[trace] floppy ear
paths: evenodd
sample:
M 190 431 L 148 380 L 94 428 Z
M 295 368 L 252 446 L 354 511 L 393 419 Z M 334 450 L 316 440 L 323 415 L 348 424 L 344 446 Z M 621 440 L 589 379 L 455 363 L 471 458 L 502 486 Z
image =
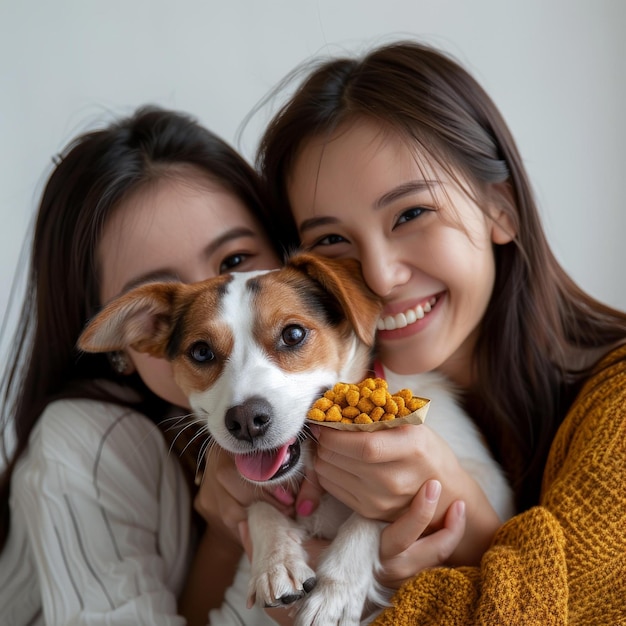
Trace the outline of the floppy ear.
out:
M 130 347 L 157 357 L 164 357 L 173 322 L 173 314 L 178 295 L 183 286 L 176 283 L 154 283 L 141 286 L 113 300 L 90 321 L 78 339 L 78 348 L 86 352 L 101 352 L 118 351 Z
M 286 264 L 304 273 L 317 283 L 337 300 L 361 341 L 370 347 L 374 344 L 377 322 L 383 305 L 379 297 L 371 291 L 363 279 L 360 262 L 351 258 L 335 259 L 318 256 L 307 253 L 294 255 Z

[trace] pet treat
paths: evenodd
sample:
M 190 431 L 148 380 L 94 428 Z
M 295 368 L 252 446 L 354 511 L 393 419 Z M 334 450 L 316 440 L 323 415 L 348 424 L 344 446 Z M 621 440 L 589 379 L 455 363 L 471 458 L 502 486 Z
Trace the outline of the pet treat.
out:
M 367 378 L 358 384 L 337 383 L 333 388 L 326 391 L 319 399 L 315 401 L 307 416 L 311 420 L 319 422 L 330 422 L 346 424 L 371 424 L 375 422 L 383 422 L 403 418 L 409 415 L 428 404 L 428 399 L 417 397 L 408 389 L 403 389 L 393 394 L 389 392 L 387 382 L 380 378 Z

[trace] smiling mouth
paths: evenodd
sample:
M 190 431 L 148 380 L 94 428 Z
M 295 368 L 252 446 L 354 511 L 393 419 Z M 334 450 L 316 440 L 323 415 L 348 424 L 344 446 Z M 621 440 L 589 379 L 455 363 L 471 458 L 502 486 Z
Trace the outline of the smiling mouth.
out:
M 424 318 L 432 309 L 439 299 L 436 295 L 424 303 L 420 303 L 415 307 L 406 310 L 393 316 L 386 316 L 379 319 L 377 325 L 377 330 L 388 331 L 400 329 L 410 325 Z
M 255 482 L 266 482 L 275 480 L 287 474 L 299 462 L 301 451 L 300 443 L 296 437 L 279 448 L 271 450 L 260 451 L 252 453 L 235 455 L 235 463 L 240 474 L 249 480 Z

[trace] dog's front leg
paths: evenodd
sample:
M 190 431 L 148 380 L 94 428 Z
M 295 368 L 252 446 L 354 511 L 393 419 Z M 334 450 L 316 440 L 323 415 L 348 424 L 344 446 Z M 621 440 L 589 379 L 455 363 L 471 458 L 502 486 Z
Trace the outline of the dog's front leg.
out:
M 255 602 L 263 606 L 275 606 L 288 605 L 300 599 L 315 586 L 315 574 L 307 563 L 307 555 L 301 544 L 306 537 L 306 531 L 266 502 L 258 502 L 251 505 L 248 510 L 248 520 L 253 549 L 248 599 L 248 605 L 252 606 Z
M 314 590 L 303 602 L 297 613 L 296 625 L 301 626 L 356 626 L 361 622 L 363 610 L 368 600 L 383 607 L 386 601 L 381 588 L 375 578 L 375 571 L 380 565 L 379 554 L 380 533 L 385 523 L 365 519 L 354 512 L 339 528 L 337 535 L 323 556 L 317 570 L 317 583 Z

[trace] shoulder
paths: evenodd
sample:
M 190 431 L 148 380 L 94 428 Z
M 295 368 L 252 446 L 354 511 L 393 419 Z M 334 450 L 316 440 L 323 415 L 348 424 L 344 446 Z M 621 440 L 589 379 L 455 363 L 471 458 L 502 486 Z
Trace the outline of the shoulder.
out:
M 578 415 L 580 420 L 590 415 L 599 420 L 606 421 L 612 420 L 617 415 L 626 415 L 626 345 L 615 349 L 603 357 L 596 365 L 587 379 L 584 383 L 578 396 L 570 409 L 570 414 Z
M 57 457 L 61 460 L 79 450 L 84 451 L 88 449 L 95 451 L 105 446 L 118 446 L 123 449 L 133 446 L 140 442 L 145 446 L 156 448 L 164 446 L 163 438 L 157 426 L 144 415 L 130 408 L 106 402 L 80 399 L 68 399 L 53 402 L 44 410 L 31 434 L 28 448 L 38 448 L 40 452 L 53 457 Z
M 584 383 L 577 397 L 571 406 L 553 442 L 548 470 L 549 476 L 564 464 L 567 457 L 580 467 L 587 462 L 595 471 L 622 472 L 626 466 L 626 448 L 623 444 L 626 439 L 626 346 L 614 350 L 600 360 Z
M 175 455 L 170 455 L 168 446 L 159 428 L 141 413 L 120 405 L 90 400 L 67 399 L 53 402 L 44 410 L 31 434 L 28 447 L 20 460 L 14 480 L 25 479 L 50 482 L 55 476 L 58 481 L 81 480 L 114 482 L 119 479 L 128 482 L 132 476 L 147 484 L 154 483 L 157 477 L 176 463 Z

